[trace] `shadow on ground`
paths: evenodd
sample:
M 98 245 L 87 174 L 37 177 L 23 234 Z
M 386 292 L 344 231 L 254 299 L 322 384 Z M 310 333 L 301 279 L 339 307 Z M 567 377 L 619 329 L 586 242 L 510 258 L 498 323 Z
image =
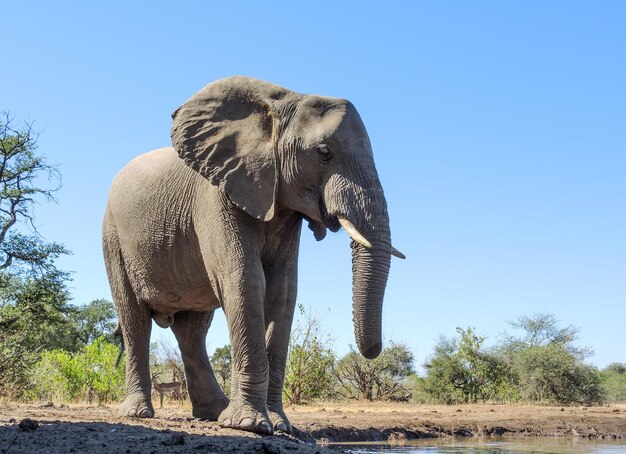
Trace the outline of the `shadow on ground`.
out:
M 0 425 L 0 454 L 37 453 L 99 452 L 114 453 L 149 453 L 230 452 L 279 454 L 300 452 L 311 453 L 338 452 L 301 442 L 293 437 L 280 435 L 263 437 L 254 435 L 245 436 L 209 434 L 194 434 L 166 429 L 154 429 L 140 425 L 102 422 L 70 422 L 54 420 L 38 420 L 36 430 L 26 424 L 25 430 L 20 428 L 17 421 L 7 425 Z

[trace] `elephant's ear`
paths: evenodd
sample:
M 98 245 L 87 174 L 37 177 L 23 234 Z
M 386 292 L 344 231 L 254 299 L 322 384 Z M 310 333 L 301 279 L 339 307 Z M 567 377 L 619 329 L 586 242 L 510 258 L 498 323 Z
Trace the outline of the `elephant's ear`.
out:
M 278 181 L 276 157 L 274 152 L 275 130 L 277 122 L 272 104 L 289 95 L 290 91 L 269 83 L 245 77 L 237 76 L 219 80 L 206 86 L 192 97 L 173 113 L 173 124 L 171 132 L 173 146 L 181 158 L 190 166 L 223 190 L 232 202 L 255 218 L 269 220 L 273 217 Z

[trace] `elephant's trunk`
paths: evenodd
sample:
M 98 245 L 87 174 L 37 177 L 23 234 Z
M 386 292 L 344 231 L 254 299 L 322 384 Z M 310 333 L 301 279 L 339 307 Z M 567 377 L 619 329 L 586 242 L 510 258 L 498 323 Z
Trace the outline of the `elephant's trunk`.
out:
M 390 265 L 390 259 L 393 249 L 391 245 L 389 225 L 386 203 L 377 176 L 371 176 L 367 185 L 358 185 L 348 179 L 335 175 L 327 187 L 327 200 L 330 214 L 335 215 L 341 225 L 352 239 L 353 301 L 353 317 L 356 343 L 362 355 L 369 359 L 377 358 L 382 349 L 382 306 Z
M 352 240 L 353 296 L 353 317 L 356 341 L 361 354 L 368 359 L 376 358 L 382 350 L 382 306 L 390 265 L 390 257 L 389 246 L 385 247 L 374 246 L 370 249 Z

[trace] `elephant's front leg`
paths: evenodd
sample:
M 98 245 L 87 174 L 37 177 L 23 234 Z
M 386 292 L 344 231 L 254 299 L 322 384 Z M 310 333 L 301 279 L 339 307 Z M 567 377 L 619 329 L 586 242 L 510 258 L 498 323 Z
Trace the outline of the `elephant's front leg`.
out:
M 268 364 L 265 346 L 265 329 L 263 307 L 265 288 L 265 280 L 260 266 L 254 269 L 261 271 L 247 270 L 237 281 L 222 286 L 223 296 L 223 305 L 227 320 L 231 340 L 232 374 L 231 401 L 227 408 L 219 415 L 218 422 L 223 427 L 234 428 L 268 435 L 273 432 L 267 412 Z
M 297 257 L 293 257 L 280 266 L 272 267 L 266 271 L 267 286 L 265 308 L 266 336 L 266 344 L 269 367 L 269 382 L 267 398 L 268 412 L 274 429 L 287 433 L 291 433 L 291 425 L 283 409 L 282 394 L 291 327 L 293 318 L 296 298 L 296 291 L 297 273 L 296 269 Z

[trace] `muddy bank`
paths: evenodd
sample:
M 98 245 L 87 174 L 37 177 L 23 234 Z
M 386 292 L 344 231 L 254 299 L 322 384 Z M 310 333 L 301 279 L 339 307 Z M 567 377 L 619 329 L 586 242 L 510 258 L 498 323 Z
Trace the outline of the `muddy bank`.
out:
M 513 437 L 526 436 L 579 437 L 598 439 L 626 439 L 626 406 L 622 405 L 606 407 L 565 407 L 522 405 L 486 405 L 434 406 L 402 404 L 342 405 L 328 404 L 313 406 L 292 408 L 289 414 L 312 439 L 335 442 L 400 440 L 406 439 L 461 436 L 482 437 Z
M 113 453 L 188 452 L 243 452 L 276 453 L 302 452 L 309 453 L 338 452 L 328 450 L 322 445 L 329 442 L 378 441 L 459 436 L 484 437 L 552 436 L 561 437 L 581 437 L 599 439 L 626 439 L 626 406 L 596 407 L 555 407 L 512 405 L 425 406 L 405 404 L 330 404 L 289 407 L 287 413 L 295 427 L 294 434 L 266 437 L 220 428 L 216 423 L 196 420 L 190 417 L 190 408 L 168 407 L 158 411 L 155 419 L 137 420 L 117 417 L 116 406 L 103 406 L 57 405 L 45 407 L 19 404 L 0 406 L 0 453 L 52 452 L 109 452 Z M 26 423 L 18 424 L 27 418 L 36 422 L 37 428 Z

